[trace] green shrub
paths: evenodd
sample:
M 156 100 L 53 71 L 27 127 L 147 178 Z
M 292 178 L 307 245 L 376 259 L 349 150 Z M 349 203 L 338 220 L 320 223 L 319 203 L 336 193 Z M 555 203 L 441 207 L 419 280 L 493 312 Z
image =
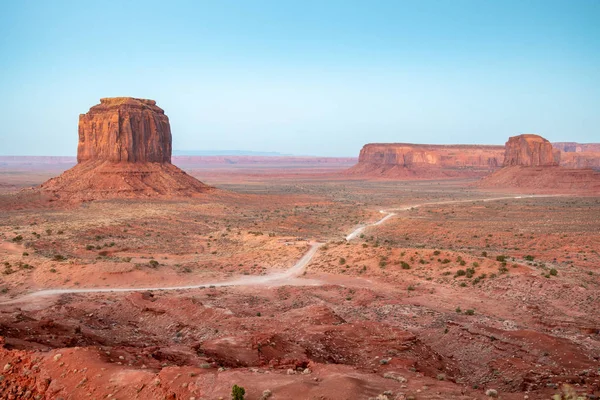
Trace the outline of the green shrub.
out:
M 558 271 L 554 268 L 552 268 L 549 273 L 551 274 L 549 275 L 556 276 L 558 275 Z
M 524 259 L 528 261 L 532 261 L 534 260 L 534 256 L 530 255 L 527 255 L 523 258 L 526 258 Z
M 245 389 L 235 384 L 234 384 L 232 388 L 231 397 L 232 400 L 244 400 L 245 393 Z

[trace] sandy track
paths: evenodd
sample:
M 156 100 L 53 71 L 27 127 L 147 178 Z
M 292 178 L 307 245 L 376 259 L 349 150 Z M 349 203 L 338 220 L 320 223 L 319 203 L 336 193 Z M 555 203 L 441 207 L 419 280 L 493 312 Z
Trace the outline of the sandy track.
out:
M 85 288 L 75 289 L 71 288 L 61 289 L 44 289 L 30 293 L 0 304 L 10 304 L 23 302 L 36 297 L 60 295 L 65 294 L 92 293 L 125 292 L 186 290 L 210 287 L 241 286 L 260 285 L 279 286 L 293 284 L 293 279 L 302 274 L 323 243 L 312 242 L 308 251 L 290 268 L 282 272 L 277 272 L 262 276 L 242 277 L 226 281 L 206 282 L 194 285 L 178 286 L 152 287 L 124 288 Z M 488 198 L 424 203 L 400 208 L 380 211 L 384 216 L 376 222 L 358 227 L 345 238 L 349 241 L 359 236 L 365 229 L 382 224 L 398 213 L 393 211 L 405 211 L 423 206 L 461 203 L 482 201 L 486 202 L 493 201 L 538 197 L 550 197 L 532 195 L 528 196 L 519 196 Z M 321 284 L 315 281 L 303 280 L 303 285 Z

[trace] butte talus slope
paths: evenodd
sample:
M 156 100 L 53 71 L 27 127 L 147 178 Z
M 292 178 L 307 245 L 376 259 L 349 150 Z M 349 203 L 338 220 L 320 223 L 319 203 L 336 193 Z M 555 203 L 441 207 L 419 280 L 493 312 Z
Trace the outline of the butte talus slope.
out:
M 101 103 L 92 107 L 88 113 L 80 115 L 79 122 L 78 164 L 57 177 L 51 179 L 41 185 L 42 192 L 58 199 L 81 201 L 112 198 L 184 197 L 196 195 L 212 189 L 171 164 L 172 140 L 169 121 L 163 110 L 152 100 L 123 97 L 101 99 Z
M 477 183 L 478 187 L 488 189 L 512 189 L 529 192 L 565 193 L 600 194 L 600 173 L 589 169 L 574 169 L 561 167 L 561 151 L 554 148 L 550 142 L 538 135 L 526 134 L 509 138 L 505 145 L 505 152 L 503 168 L 486 177 Z

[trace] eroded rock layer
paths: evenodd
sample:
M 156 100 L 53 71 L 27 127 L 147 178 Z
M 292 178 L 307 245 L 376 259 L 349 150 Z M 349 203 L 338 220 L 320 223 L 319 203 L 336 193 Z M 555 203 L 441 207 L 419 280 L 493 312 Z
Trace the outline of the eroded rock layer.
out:
M 157 106 L 155 100 L 150 100 L 124 97 L 100 99 L 101 103 L 90 108 L 88 113 L 79 115 L 79 126 L 78 162 L 93 160 L 101 160 L 113 162 L 171 162 L 171 144 L 172 140 L 169 121 L 163 110 Z
M 477 183 L 478 187 L 489 189 L 501 189 L 516 190 L 524 192 L 565 193 L 575 193 L 596 194 L 600 193 L 600 173 L 589 169 L 581 168 L 577 169 L 561 167 L 561 151 L 552 147 L 551 143 L 542 137 L 537 135 L 526 134 L 512 137 L 506 142 L 503 168 L 486 177 Z
M 101 103 L 91 108 L 87 114 L 80 115 L 79 124 L 78 164 L 57 177 L 49 180 L 40 186 L 42 191 L 60 199 L 71 201 L 86 201 L 98 199 L 148 197 L 174 197 L 189 196 L 207 191 L 209 187 L 171 164 L 172 140 L 169 121 L 163 110 L 152 100 L 123 97 L 101 99 Z
M 365 145 L 360 152 L 358 164 L 347 171 L 348 174 L 357 175 L 391 177 L 403 177 L 428 178 L 479 175 L 487 173 L 500 167 L 502 163 L 504 150 L 503 146 L 469 145 L 428 145 L 399 143 L 379 144 L 375 143 Z
M 538 135 L 532 134 L 524 134 L 509 138 L 505 145 L 505 152 L 503 166 L 557 166 L 560 162 L 560 150 L 554 149 L 552 145 L 549 141 Z

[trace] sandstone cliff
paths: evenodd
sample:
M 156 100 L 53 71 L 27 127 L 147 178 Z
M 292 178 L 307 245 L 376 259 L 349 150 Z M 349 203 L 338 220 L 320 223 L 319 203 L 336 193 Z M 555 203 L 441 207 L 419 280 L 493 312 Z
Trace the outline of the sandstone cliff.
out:
M 551 143 L 547 140 L 538 135 L 530 134 L 524 134 L 509 138 L 505 145 L 505 152 L 503 166 L 558 166 L 560 162 L 560 151 L 553 148 Z
M 587 143 L 565 142 L 552 142 L 553 147 L 558 149 L 564 152 L 569 152 L 567 153 L 573 152 L 577 153 L 584 152 L 596 152 L 600 153 L 600 143 Z
M 171 144 L 172 140 L 169 121 L 163 110 L 157 106 L 155 100 L 150 100 L 122 97 L 100 99 L 101 103 L 90 108 L 88 113 L 79 116 L 79 126 L 78 163 L 90 160 L 102 160 L 114 162 L 171 162 Z
M 484 178 L 475 185 L 481 188 L 536 193 L 600 194 L 600 174 L 590 169 L 575 169 L 560 167 L 561 155 L 560 150 L 553 148 L 551 143 L 537 135 L 526 134 L 512 137 L 506 142 L 503 168 Z
M 441 177 L 479 176 L 499 167 L 502 163 L 504 148 L 500 146 L 472 145 L 429 145 L 398 143 L 368 144 L 363 147 L 359 156 L 358 164 L 348 170 L 345 174 L 373 177 L 379 176 L 389 178 L 422 178 L 431 179 Z
M 154 100 L 120 97 L 101 99 L 101 103 L 91 108 L 89 112 L 80 116 L 79 125 L 78 164 L 61 175 L 48 181 L 41 185 L 41 190 L 59 199 L 74 201 L 114 198 L 147 197 L 173 197 L 190 196 L 205 192 L 210 188 L 171 164 L 172 137 L 168 118 Z

